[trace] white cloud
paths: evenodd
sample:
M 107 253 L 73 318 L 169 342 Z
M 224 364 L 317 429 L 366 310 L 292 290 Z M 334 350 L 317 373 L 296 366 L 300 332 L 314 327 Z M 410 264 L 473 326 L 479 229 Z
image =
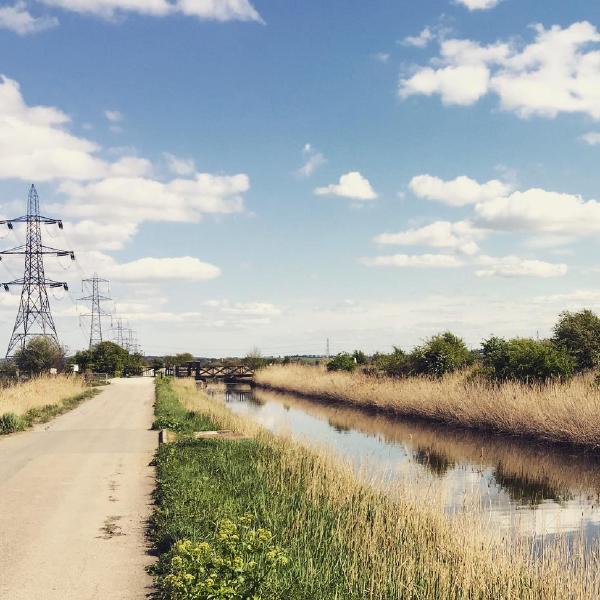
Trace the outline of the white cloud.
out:
M 112 123 L 118 123 L 123 121 L 124 120 L 124 116 L 120 111 L 114 110 L 106 110 L 104 113 L 107 120 Z
M 387 63 L 391 57 L 392 56 L 388 53 L 382 52 L 378 52 L 373 55 L 373 58 L 378 61 L 382 63 Z
M 478 10 L 488 10 L 493 8 L 497 6 L 501 0 L 455 0 L 457 4 L 461 4 L 471 11 Z
M 585 134 L 583 134 L 580 138 L 581 140 L 590 145 L 599 145 L 600 143 L 600 132 L 589 132 Z
M 233 302 L 226 300 L 212 300 L 204 303 L 204 305 L 225 315 L 247 316 L 256 317 L 272 317 L 281 315 L 281 309 L 277 307 L 272 303 L 258 302 L 243 303 L 239 302 Z
M 338 184 L 333 184 L 315 189 L 315 194 L 320 195 L 333 195 L 358 200 L 372 200 L 377 198 L 377 195 L 373 189 L 369 181 L 358 172 L 350 172 L 341 176 Z
M 507 231 L 522 231 L 530 233 L 536 232 L 564 236 L 587 235 L 600 232 L 600 203 L 594 200 L 585 201 L 580 196 L 548 191 L 536 187 L 522 192 L 516 191 L 504 197 L 499 197 L 476 205 L 475 210 L 477 222 L 491 229 Z
M 475 255 L 479 249 L 476 241 L 484 238 L 486 232 L 481 229 L 474 227 L 470 221 L 461 221 L 453 223 L 446 221 L 438 221 L 420 228 L 415 228 L 396 233 L 384 233 L 375 237 L 374 241 L 379 244 L 392 245 L 403 245 L 426 246 L 437 248 L 449 248 L 466 255 Z
M 92 219 L 99 222 L 118 220 L 122 222 L 139 223 L 145 221 L 156 221 L 191 222 L 200 220 L 203 214 L 229 214 L 243 211 L 243 200 L 241 195 L 249 189 L 249 178 L 243 174 L 228 176 L 217 176 L 205 173 L 196 173 L 194 178 L 186 179 L 178 178 L 165 183 L 156 180 L 140 177 L 109 177 L 100 181 L 84 184 L 73 182 L 66 182 L 60 185 L 59 191 L 68 198 L 60 210 L 69 218 Z
M 20 35 L 25 35 L 37 33 L 54 27 L 59 24 L 58 19 L 49 16 L 37 17 L 32 16 L 27 9 L 26 3 L 22 1 L 18 1 L 12 6 L 4 6 L 0 7 L 0 28 L 11 30 Z
M 311 144 L 307 143 L 302 150 L 302 154 L 306 162 L 297 170 L 297 174 L 304 177 L 309 177 L 320 167 L 326 163 L 326 160 L 323 154 L 317 151 Z
M 169 171 L 176 175 L 185 176 L 193 174 L 196 170 L 194 160 L 190 158 L 182 158 L 169 153 L 163 153 L 163 156 L 167 164 Z
M 126 282 L 173 281 L 173 280 L 190 281 L 201 281 L 213 279 L 219 276 L 221 272 L 219 268 L 211 264 L 189 256 L 170 258 L 159 258 L 147 257 L 121 264 L 115 264 L 104 271 L 111 280 Z
M 429 27 L 425 27 L 417 36 L 408 36 L 403 39 L 402 44 L 407 46 L 411 46 L 419 48 L 423 48 L 427 46 L 431 40 L 435 38 L 433 31 Z
M 547 30 L 541 25 L 534 26 L 535 38 L 530 44 L 520 44 L 514 41 L 484 45 L 472 40 L 449 39 L 440 41 L 440 55 L 433 59 L 429 66 L 418 67 L 413 74 L 400 80 L 399 95 L 404 98 L 414 95 L 439 95 L 446 104 L 470 105 L 489 93 L 496 94 L 503 108 L 515 112 L 522 117 L 536 116 L 553 117 L 560 113 L 581 113 L 600 120 L 600 53 L 598 49 L 600 33 L 590 22 L 582 21 L 563 28 L 556 25 Z
M 491 180 L 482 184 L 466 176 L 460 176 L 448 182 L 434 176 L 425 174 L 413 177 L 409 184 L 411 191 L 418 197 L 442 202 L 451 206 L 462 206 L 487 201 L 506 194 L 510 191 L 510 186 L 498 180 Z
M 253 6 L 248 0 L 178 0 L 176 4 L 176 10 L 186 15 L 208 20 L 227 21 L 237 20 L 242 21 L 247 21 L 264 22 L 259 14 Z
M 397 254 L 395 255 L 389 255 L 363 258 L 359 260 L 363 265 L 371 267 L 415 267 L 438 268 L 453 268 L 462 266 L 463 264 L 456 256 L 445 254 L 429 254 L 415 255 Z
M 179 13 L 184 15 L 196 17 L 201 20 L 230 21 L 251 21 L 262 22 L 261 17 L 249 0 L 178 0 L 173 3 L 166 0 L 41 0 L 44 4 L 80 13 L 89 14 L 106 18 L 111 18 L 123 13 L 134 13 L 159 17 Z
M 549 278 L 554 277 L 558 277 L 566 275 L 568 269 L 566 264 L 558 264 L 532 259 L 525 259 L 515 256 L 496 257 L 482 256 L 478 258 L 478 262 L 483 268 L 476 271 L 475 274 L 479 277 L 504 277 L 508 278 L 521 277 Z
M 136 176 L 150 171 L 149 161 L 135 157 L 124 157 L 112 164 L 98 157 L 101 149 L 99 145 L 87 139 L 75 136 L 66 129 L 70 121 L 68 116 L 57 108 L 46 106 L 28 106 L 22 97 L 19 83 L 0 75 L 0 178 L 18 178 L 30 181 L 45 181 L 59 179 L 90 180 L 116 174 L 124 176 Z

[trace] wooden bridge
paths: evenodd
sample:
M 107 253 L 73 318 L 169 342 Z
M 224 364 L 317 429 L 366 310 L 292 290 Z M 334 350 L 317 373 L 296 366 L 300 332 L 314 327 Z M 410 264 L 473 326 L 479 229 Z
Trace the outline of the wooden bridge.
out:
M 244 365 L 225 365 L 213 364 L 203 365 L 192 362 L 183 366 L 167 367 L 165 374 L 169 376 L 180 377 L 193 377 L 197 380 L 202 381 L 215 380 L 232 381 L 249 381 L 253 379 L 254 375 L 254 370 Z

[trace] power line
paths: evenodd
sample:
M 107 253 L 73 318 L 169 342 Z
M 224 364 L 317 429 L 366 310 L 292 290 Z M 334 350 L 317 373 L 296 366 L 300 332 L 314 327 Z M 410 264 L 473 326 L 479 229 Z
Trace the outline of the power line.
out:
M 26 244 L 0 252 L 0 257 L 10 255 L 24 255 L 25 259 L 24 277 L 1 283 L 7 292 L 11 285 L 22 286 L 19 309 L 7 351 L 6 357 L 10 357 L 17 347 L 23 348 L 30 337 L 39 336 L 47 337 L 59 345 L 59 341 L 48 298 L 47 288 L 62 288 L 68 292 L 68 286 L 66 282 L 52 280 L 45 277 L 43 257 L 49 255 L 61 257 L 69 255 L 72 260 L 76 259 L 72 250 L 59 250 L 42 244 L 41 225 L 58 225 L 59 229 L 63 228 L 62 220 L 39 215 L 39 198 L 35 186 L 31 185 L 28 196 L 26 215 L 12 219 L 0 220 L 0 224 L 6 224 L 11 231 L 15 223 L 27 223 Z

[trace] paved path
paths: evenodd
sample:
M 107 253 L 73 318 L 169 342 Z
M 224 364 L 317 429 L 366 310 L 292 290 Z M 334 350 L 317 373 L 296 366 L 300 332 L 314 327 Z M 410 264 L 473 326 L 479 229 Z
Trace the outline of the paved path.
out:
M 153 379 L 136 378 L 116 380 L 99 395 L 49 423 L 30 431 L 0 439 L 0 598 L 8 600 L 105 600 L 145 598 L 150 591 L 151 580 L 143 568 L 151 562 L 144 537 L 146 522 L 151 510 L 150 502 L 154 473 L 150 464 L 157 442 L 156 432 L 149 431 L 152 420 Z

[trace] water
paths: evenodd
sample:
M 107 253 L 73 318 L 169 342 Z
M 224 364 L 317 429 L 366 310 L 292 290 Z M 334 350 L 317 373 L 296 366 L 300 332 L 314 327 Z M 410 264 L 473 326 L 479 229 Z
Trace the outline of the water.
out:
M 418 500 L 441 502 L 447 513 L 460 513 L 474 508 L 484 515 L 485 524 L 495 531 L 549 537 L 559 534 L 582 534 L 587 542 L 600 538 L 600 456 L 593 454 L 567 452 L 510 438 L 482 434 L 419 422 L 396 419 L 341 406 L 309 401 L 296 396 L 263 391 L 244 386 L 234 386 L 212 393 L 223 399 L 232 411 L 255 421 L 273 432 L 289 434 L 312 445 L 327 446 L 351 462 L 359 476 L 385 488 L 400 481 Z

